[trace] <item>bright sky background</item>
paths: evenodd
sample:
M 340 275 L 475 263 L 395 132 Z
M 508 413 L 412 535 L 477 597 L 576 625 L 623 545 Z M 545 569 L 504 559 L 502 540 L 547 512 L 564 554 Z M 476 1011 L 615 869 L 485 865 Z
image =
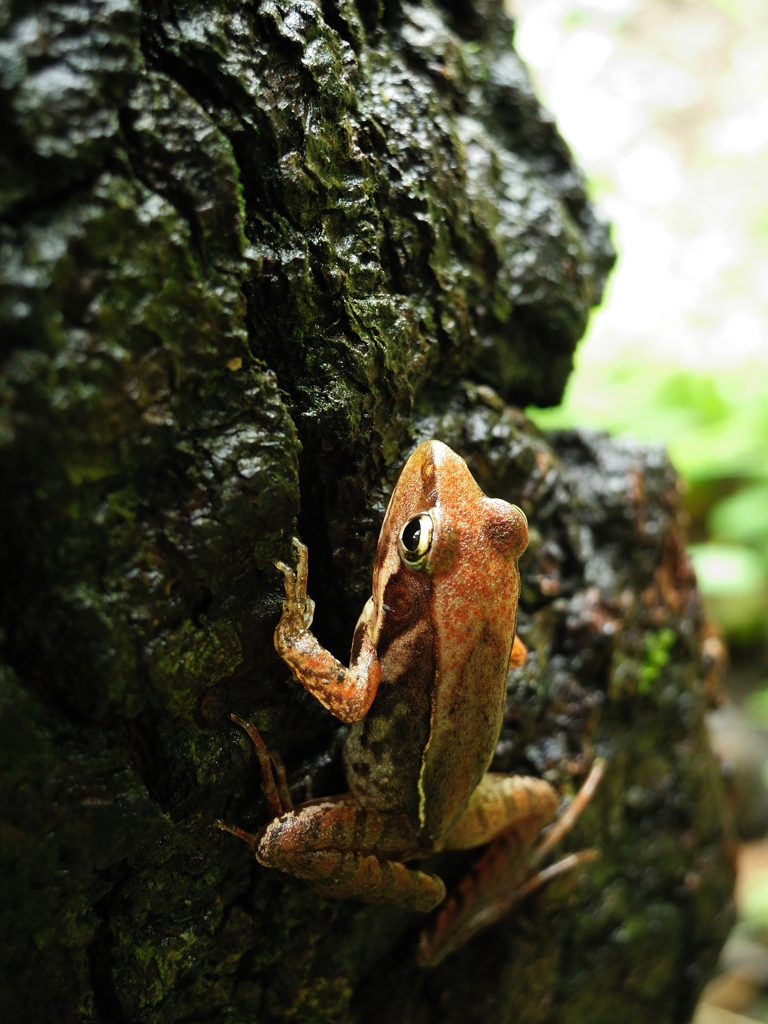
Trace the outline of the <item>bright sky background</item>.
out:
M 543 103 L 554 113 L 559 127 L 588 176 L 591 195 L 613 225 L 619 260 L 602 307 L 594 316 L 579 362 L 627 357 L 639 361 L 674 360 L 691 369 L 711 370 L 755 361 L 768 370 L 768 0 L 506 0 L 517 23 L 516 48 L 529 67 Z

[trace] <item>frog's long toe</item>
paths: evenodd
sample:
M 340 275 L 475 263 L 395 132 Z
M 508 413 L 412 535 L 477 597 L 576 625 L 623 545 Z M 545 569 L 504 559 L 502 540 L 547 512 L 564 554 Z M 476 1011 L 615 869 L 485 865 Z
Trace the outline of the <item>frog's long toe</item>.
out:
M 222 819 L 218 819 L 215 823 L 218 828 L 236 836 L 249 844 L 254 850 L 257 840 L 257 836 L 242 829 L 236 826 L 231 825 Z

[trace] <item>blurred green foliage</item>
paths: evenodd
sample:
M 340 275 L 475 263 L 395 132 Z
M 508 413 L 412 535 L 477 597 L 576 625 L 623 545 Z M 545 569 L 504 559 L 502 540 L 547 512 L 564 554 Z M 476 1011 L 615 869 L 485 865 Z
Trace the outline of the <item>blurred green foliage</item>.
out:
M 768 729 L 768 684 L 748 695 L 744 705 L 744 709 L 750 719 L 758 726 L 764 729 Z M 765 783 L 768 784 L 768 778 Z
M 581 361 L 570 382 L 564 401 L 556 410 L 528 409 L 533 420 L 543 429 L 589 426 L 647 441 L 664 443 L 686 484 L 685 507 L 689 517 L 690 552 L 710 614 L 732 641 L 752 642 L 768 634 L 768 368 L 758 363 L 711 371 L 687 369 L 675 364 L 659 365 L 625 357 L 614 362 Z

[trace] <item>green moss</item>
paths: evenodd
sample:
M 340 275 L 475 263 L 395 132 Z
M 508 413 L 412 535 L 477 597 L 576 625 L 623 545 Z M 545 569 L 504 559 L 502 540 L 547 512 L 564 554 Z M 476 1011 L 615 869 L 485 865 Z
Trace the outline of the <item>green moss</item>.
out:
M 644 650 L 645 656 L 639 674 L 637 685 L 638 693 L 645 694 L 650 692 L 652 685 L 659 677 L 662 671 L 670 662 L 670 650 L 678 638 L 672 629 L 664 629 L 654 633 L 647 634 L 644 639 Z

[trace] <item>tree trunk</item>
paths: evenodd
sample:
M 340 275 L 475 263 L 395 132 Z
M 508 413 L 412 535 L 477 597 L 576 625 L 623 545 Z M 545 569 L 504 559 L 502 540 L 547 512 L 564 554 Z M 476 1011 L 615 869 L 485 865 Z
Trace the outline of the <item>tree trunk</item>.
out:
M 415 5 L 345 0 L 79 0 L 16 2 L 2 8 L 2 415 L 0 421 L 3 666 L 0 670 L 3 998 L 4 1019 L 22 1022 L 452 1022 L 685 1023 L 729 927 L 732 872 L 718 771 L 702 724 L 711 669 L 695 585 L 684 553 L 675 473 L 660 451 L 579 432 L 543 438 L 514 406 L 557 404 L 613 256 L 606 229 L 591 212 L 579 174 L 510 45 L 511 25 L 494 0 Z M 609 759 L 607 778 L 567 845 L 600 847 L 602 860 L 552 884 L 431 972 L 417 969 L 412 953 L 419 915 L 319 898 L 301 881 L 257 866 L 245 845 L 213 827 L 222 815 L 254 829 L 266 819 L 251 749 L 227 715 L 249 716 L 283 755 L 296 797 L 343 792 L 339 724 L 292 680 L 271 644 L 282 596 L 275 558 L 289 559 L 294 532 L 308 544 L 318 638 L 343 660 L 369 588 L 373 555 L 387 496 L 407 453 L 423 438 L 440 437 L 465 456 L 486 493 L 519 502 L 531 520 L 519 630 L 534 654 L 510 676 L 508 706 L 494 768 L 541 775 L 571 793 L 596 751 Z M 468 862 L 466 855 L 442 855 L 436 868 L 450 882 Z

